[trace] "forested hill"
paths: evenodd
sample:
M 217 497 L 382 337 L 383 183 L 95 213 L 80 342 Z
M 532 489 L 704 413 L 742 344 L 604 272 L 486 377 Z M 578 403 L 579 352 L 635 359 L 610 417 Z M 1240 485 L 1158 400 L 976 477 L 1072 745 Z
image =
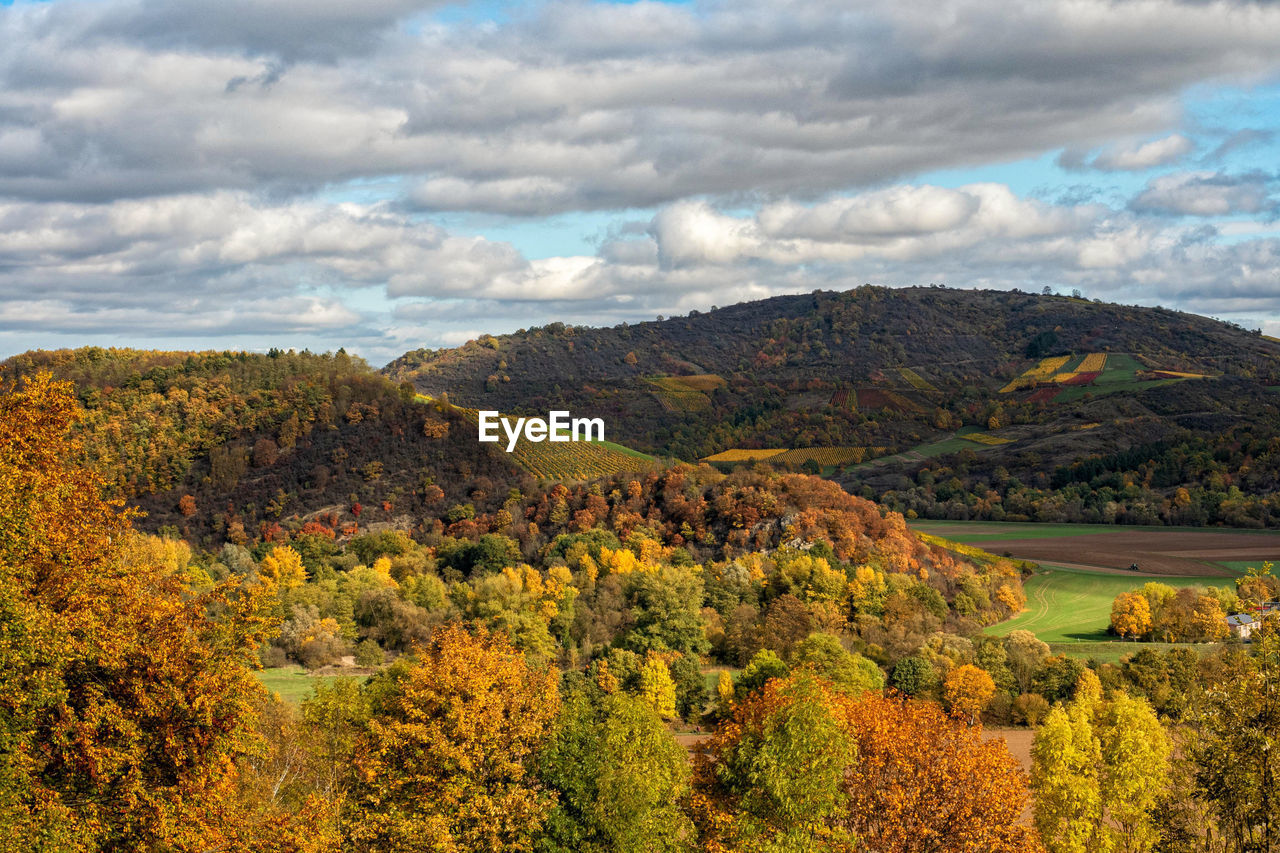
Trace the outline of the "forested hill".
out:
M 1280 480 L 1280 462 L 1270 447 L 1280 436 L 1280 342 L 1230 324 L 1176 311 L 1109 304 L 1063 296 L 923 287 L 896 289 L 865 286 L 855 290 L 780 297 L 658 321 L 599 329 L 553 325 L 502 336 L 484 336 L 456 349 L 410 351 L 383 369 L 388 378 L 466 406 L 534 413 L 556 407 L 606 419 L 610 437 L 649 452 L 730 465 L 768 457 L 775 466 L 820 472 L 917 515 L 1272 526 L 1280 517 L 1273 495 Z
M 460 414 L 416 402 L 411 387 L 399 387 L 344 352 L 323 355 L 274 350 L 266 354 L 235 352 L 163 352 L 94 348 L 24 353 L 0 364 L 0 382 L 48 371 L 57 379 L 73 381 L 85 414 L 77 428 L 90 463 L 105 477 L 114 493 L 147 512 L 140 525 L 149 530 L 168 528 L 195 542 L 243 542 L 284 537 L 281 525 L 323 527 L 330 533 L 381 522 L 407 528 L 425 516 L 444 515 L 452 505 L 469 505 L 479 513 L 499 509 L 511 488 L 527 486 L 531 479 L 506 456 L 476 442 L 473 427 Z

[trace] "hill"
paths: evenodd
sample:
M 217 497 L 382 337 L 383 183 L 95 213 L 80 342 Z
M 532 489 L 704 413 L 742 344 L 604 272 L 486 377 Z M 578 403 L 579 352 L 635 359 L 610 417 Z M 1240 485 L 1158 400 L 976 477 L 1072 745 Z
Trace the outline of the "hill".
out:
M 556 324 L 497 337 L 485 336 L 455 349 L 410 351 L 383 369 L 388 378 L 464 405 L 527 414 L 559 408 L 606 420 L 610 437 L 646 452 L 731 466 L 774 457 L 769 464 L 824 473 L 858 493 L 880 498 L 909 515 L 953 518 L 1270 526 L 1280 523 L 1280 460 L 1270 447 L 1280 436 L 1280 342 L 1230 324 L 1172 310 L 1108 304 L 1071 297 L 925 287 L 894 289 L 866 286 L 854 290 L 779 297 L 665 320 L 598 329 Z
M 532 479 L 506 455 L 475 443 L 474 430 L 460 414 L 419 404 L 409 387 L 400 388 L 345 353 L 319 355 L 274 350 L 267 354 L 162 352 L 96 348 L 24 353 L 0 364 L 0 380 L 14 380 L 42 370 L 74 383 L 86 414 L 76 428 L 85 443 L 87 461 L 103 474 L 115 495 L 144 510 L 143 529 L 173 531 L 198 544 L 282 539 L 287 528 L 307 528 L 330 537 L 372 525 L 407 526 L 457 505 L 483 512 L 499 509 L 512 488 L 528 488 Z

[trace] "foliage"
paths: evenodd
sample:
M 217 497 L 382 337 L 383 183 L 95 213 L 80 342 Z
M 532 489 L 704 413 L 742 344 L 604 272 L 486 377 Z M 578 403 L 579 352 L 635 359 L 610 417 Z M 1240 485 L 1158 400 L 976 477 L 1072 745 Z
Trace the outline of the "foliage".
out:
M 847 795 L 843 789 L 845 775 L 856 762 L 856 747 L 845 718 L 848 704 L 812 674 L 802 673 L 792 678 L 769 681 L 762 689 L 739 702 L 731 719 L 723 723 L 698 757 L 695 772 L 694 814 L 707 850 L 855 850 L 852 836 L 840 826 Z
M 970 664 L 964 664 L 953 669 L 946 677 L 944 687 L 944 697 L 948 707 L 952 713 L 968 719 L 970 725 L 974 724 L 995 693 L 995 683 L 986 671 Z
M 858 757 L 843 783 L 848 796 L 848 827 L 865 849 L 885 853 L 1030 853 L 1041 849 L 1034 835 L 1020 820 L 1029 798 L 1025 774 L 1001 740 L 985 740 L 980 729 L 948 717 L 936 704 L 867 694 L 851 705 L 847 723 L 856 739 Z
M 436 631 L 420 660 L 399 662 L 379 676 L 369 688 L 372 712 L 368 728 L 358 746 L 354 762 L 357 778 L 346 805 L 346 827 L 353 850 L 462 849 L 472 851 L 530 851 L 555 799 L 538 782 L 533 772 L 535 755 L 548 740 L 559 705 L 555 672 L 531 666 L 504 638 L 478 629 L 474 635 L 452 625 Z
M 198 595 L 187 592 L 177 563 L 161 558 L 167 549 L 139 545 L 129 532 L 130 516 L 104 497 L 105 484 L 97 474 L 76 464 L 84 449 L 70 432 L 83 415 L 69 385 L 38 373 L 0 392 L 0 831 L 12 846 L 28 849 L 197 849 L 217 840 L 249 844 L 260 822 L 277 819 L 235 800 L 234 758 L 254 745 L 251 721 L 260 690 L 248 669 L 267 630 L 261 593 L 235 579 Z
M 552 737 L 539 758 L 539 776 L 559 797 L 536 849 L 548 853 L 607 853 L 639 853 L 686 850 L 692 838 L 692 827 L 682 808 L 690 790 L 688 758 L 647 703 L 623 694 L 607 694 L 584 685 L 568 691 Z

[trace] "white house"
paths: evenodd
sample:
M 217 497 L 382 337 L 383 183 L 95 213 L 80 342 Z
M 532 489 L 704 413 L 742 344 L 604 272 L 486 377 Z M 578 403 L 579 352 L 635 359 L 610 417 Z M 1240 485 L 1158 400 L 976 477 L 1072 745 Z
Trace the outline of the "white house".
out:
M 1254 632 L 1262 624 L 1253 614 L 1243 613 L 1237 613 L 1226 617 L 1227 626 L 1234 636 L 1242 640 L 1250 640 Z

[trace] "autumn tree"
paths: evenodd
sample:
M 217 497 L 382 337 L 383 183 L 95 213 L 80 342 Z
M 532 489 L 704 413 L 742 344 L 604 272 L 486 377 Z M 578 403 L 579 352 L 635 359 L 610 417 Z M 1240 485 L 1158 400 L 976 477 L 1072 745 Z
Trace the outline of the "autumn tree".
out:
M 1209 806 L 1231 850 L 1271 851 L 1280 847 L 1280 751 L 1274 746 L 1280 739 L 1280 701 L 1275 688 L 1280 682 L 1280 627 L 1275 616 L 1267 617 L 1260 634 L 1255 634 L 1254 654 L 1235 653 L 1223 679 L 1206 691 L 1203 708 L 1193 717 L 1187 751 L 1193 760 L 1196 795 Z
M 198 595 L 185 587 L 182 574 L 150 547 L 125 548 L 131 539 L 129 514 L 104 497 L 104 483 L 94 471 L 78 465 L 84 449 L 69 433 L 83 415 L 70 386 L 38 373 L 0 392 L 0 834 L 12 850 L 140 849 L 195 850 L 224 845 L 249 847 L 264 815 L 236 801 L 235 759 L 255 746 L 251 723 L 261 691 L 248 667 L 267 632 L 260 598 L 237 578 Z
M 350 846 L 357 851 L 459 850 L 476 851 L 529 851 L 555 800 L 533 774 L 536 753 L 550 736 L 559 704 L 556 672 L 533 666 L 503 637 L 480 629 L 473 635 L 454 625 L 437 630 L 419 660 L 403 659 L 375 678 L 369 688 L 372 715 L 355 754 L 356 781 L 346 804 L 346 824 Z
M 814 633 L 793 647 L 791 662 L 793 668 L 809 667 L 832 683 L 836 688 L 855 696 L 865 692 L 883 690 L 885 677 L 876 664 L 863 656 L 847 651 L 836 636 L 825 633 Z
M 1117 692 L 1104 701 L 1099 681 L 1091 671 L 1085 673 L 1071 705 L 1053 709 L 1036 735 L 1032 751 L 1037 825 L 1050 853 L 1109 851 L 1120 853 L 1142 853 L 1156 849 L 1162 837 L 1156 814 L 1169 790 L 1170 761 L 1172 750 L 1170 737 L 1146 700 Z
M 854 739 L 846 719 L 849 700 L 834 691 L 810 672 L 803 672 L 789 678 L 772 680 L 736 704 L 732 718 L 723 722 L 696 760 L 693 812 L 707 850 L 719 853 L 731 851 L 800 850 L 854 851 L 854 839 L 841 824 L 847 799 L 843 780 L 857 759 Z
M 559 797 L 550 814 L 537 849 L 546 853 L 639 853 L 687 850 L 694 830 L 681 807 L 689 794 L 690 769 L 685 751 L 678 745 L 657 714 L 645 702 L 622 693 L 609 694 L 585 680 L 567 693 L 552 737 L 539 758 L 539 776 Z
M 995 694 L 995 684 L 990 675 L 984 670 L 971 664 L 965 664 L 952 669 L 945 679 L 944 688 L 944 698 L 949 709 L 955 714 L 968 719 L 970 725 L 976 724 L 978 717 Z
M 1129 592 L 1118 595 L 1113 602 L 1111 616 L 1111 627 L 1116 634 L 1123 638 L 1140 638 L 1149 634 L 1153 626 L 1149 602 L 1141 593 Z
M 848 798 L 846 826 L 861 842 L 859 849 L 887 853 L 1034 853 L 1041 850 L 1034 833 L 1020 821 L 1029 799 L 1026 776 L 1002 740 L 985 740 L 980 730 L 945 714 L 936 703 L 866 694 L 850 705 L 847 723 L 856 741 L 857 757 L 843 783 Z
M 1049 853 L 1090 853 L 1107 850 L 1107 840 L 1101 829 L 1104 810 L 1100 784 L 1101 747 L 1092 730 L 1089 711 L 1082 703 L 1074 703 L 1068 707 L 1053 708 L 1037 731 L 1032 750 L 1033 765 L 1032 782 L 1035 793 L 1035 824 Z

